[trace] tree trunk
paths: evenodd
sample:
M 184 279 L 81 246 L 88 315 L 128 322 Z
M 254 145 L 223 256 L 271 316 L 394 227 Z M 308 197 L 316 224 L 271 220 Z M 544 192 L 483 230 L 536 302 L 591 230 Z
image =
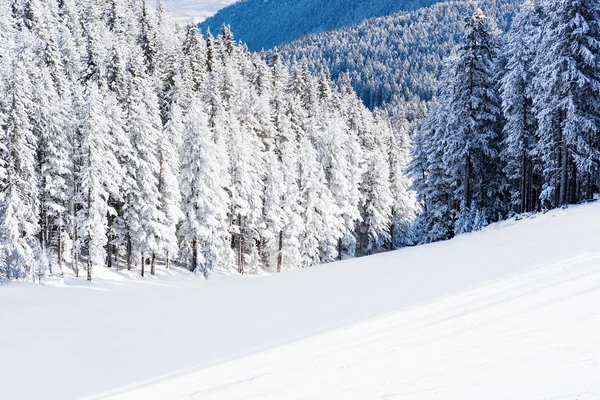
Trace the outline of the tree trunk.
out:
M 126 246 L 126 250 L 127 256 L 126 254 L 127 262 L 127 270 L 131 272 L 132 266 L 132 246 L 131 237 L 129 232 L 127 232 L 126 237 L 127 242 Z
M 197 251 L 198 253 L 198 241 L 197 237 L 194 237 L 193 241 L 192 252 L 192 267 L 191 271 L 193 272 L 197 271 L 198 256 Z
M 339 238 L 338 241 L 338 258 L 337 256 L 338 261 L 340 261 L 342 260 L 343 244 L 342 238 Z
M 530 165 L 530 166 L 528 170 L 527 187 L 528 201 L 529 208 L 528 206 L 528 211 L 535 211 L 537 208 L 537 203 L 538 199 L 535 196 L 534 190 L 533 187 L 533 181 L 534 177 L 533 172 L 533 165 Z
M 464 203 L 465 210 L 460 211 L 464 211 L 471 206 L 471 168 L 470 155 L 467 154 L 465 162 L 464 177 L 464 199 L 465 205 Z
M 45 205 L 43 204 L 42 204 L 40 212 L 40 229 L 38 235 L 38 239 L 42 249 L 46 249 L 47 247 L 47 221 Z
M 64 275 L 63 271 L 62 262 L 62 257 L 63 259 L 62 252 L 62 229 L 59 225 L 58 229 L 57 246 L 57 259 L 59 270 L 61 275 Z
M 141 257 L 141 276 L 144 277 L 145 269 L 145 260 L 143 254 Z
M 45 248 L 48 249 L 50 248 L 50 233 L 51 231 L 49 219 L 49 218 L 46 212 L 45 214 L 44 231 Z
M 576 164 L 570 159 L 571 177 L 569 181 L 570 185 L 569 197 L 568 201 L 573 204 L 576 204 L 581 198 L 581 183 L 579 178 L 578 180 L 577 168 Z
M 166 269 L 169 269 L 170 262 L 169 255 L 169 251 L 167 250 L 165 255 L 165 259 Z
M 92 280 L 92 260 L 90 252 L 89 254 L 90 244 L 91 238 L 88 237 L 86 240 L 86 247 L 88 248 L 87 267 L 87 279 L 90 283 Z
M 112 268 L 112 256 L 113 246 L 112 244 L 114 240 L 114 237 L 112 233 L 112 227 L 114 222 L 114 218 L 113 216 L 109 214 L 107 220 L 107 229 L 109 233 L 108 236 L 108 242 L 106 246 L 106 253 L 107 255 L 106 260 L 106 264 L 108 268 Z
M 113 245 L 109 242 L 108 246 L 107 247 L 107 268 L 112 268 L 112 261 L 113 253 L 112 255 L 113 249 Z
M 155 268 L 156 260 L 156 256 L 153 252 L 151 260 L 151 275 L 154 276 L 155 276 Z
M 257 248 L 259 260 L 264 267 L 268 269 L 269 265 L 268 259 L 265 258 L 264 249 L 264 239 L 261 235 L 259 239 L 257 242 Z
M 567 204 L 568 175 L 568 147 L 566 141 L 563 136 L 561 154 L 561 174 L 560 191 L 559 206 L 563 206 Z
M 243 248 L 244 244 L 243 233 L 243 222 L 241 214 L 238 214 L 239 233 L 238 234 L 238 273 L 243 274 L 244 272 L 244 265 Z
M 527 157 L 525 151 L 522 154 L 522 163 L 521 167 L 522 169 L 521 173 L 520 198 L 520 213 L 524 213 L 528 210 L 527 198 L 528 200 L 527 185 L 528 167 Z
M 73 239 L 72 256 L 72 264 L 75 275 L 77 278 L 79 275 L 78 260 L 77 235 L 77 226 L 75 222 L 73 231 L 73 235 L 74 241 Z
M 283 231 L 280 231 L 279 238 L 278 255 L 277 268 L 277 272 L 280 273 L 282 272 L 283 260 L 283 251 L 282 253 L 283 247 Z

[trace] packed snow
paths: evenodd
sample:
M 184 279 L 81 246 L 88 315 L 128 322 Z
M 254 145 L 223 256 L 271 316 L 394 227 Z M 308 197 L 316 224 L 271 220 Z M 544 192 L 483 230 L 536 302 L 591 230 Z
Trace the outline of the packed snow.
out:
M 494 224 L 483 231 L 461 236 L 454 240 L 267 277 L 213 276 L 207 281 L 178 270 L 161 270 L 156 278 L 146 278 L 96 267 L 97 281 L 93 284 L 68 276 L 63 281 L 48 279 L 45 285 L 12 283 L 0 289 L 0 377 L 0 399 L 27 399 L 118 398 L 129 399 L 484 399 L 598 399 L 600 395 L 600 203 L 554 211 L 522 220 Z

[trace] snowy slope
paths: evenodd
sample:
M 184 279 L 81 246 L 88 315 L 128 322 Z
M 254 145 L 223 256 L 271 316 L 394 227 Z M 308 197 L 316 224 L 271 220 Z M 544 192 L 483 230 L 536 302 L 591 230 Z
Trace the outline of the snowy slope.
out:
M 183 23 L 186 23 L 191 21 L 200 22 L 214 14 L 221 9 L 237 1 L 238 0 L 164 0 L 167 13 L 173 18 Z M 156 2 L 149 0 L 150 5 Z
M 13 284 L 0 289 L 0 377 L 0 399 L 67 399 L 85 396 L 136 399 L 192 398 L 197 399 L 298 399 L 302 398 L 345 399 L 594 399 L 600 395 L 600 203 L 556 211 L 528 220 L 497 224 L 482 232 L 463 236 L 451 241 L 269 277 L 245 278 L 217 276 L 207 282 L 175 271 L 156 279 L 134 280 L 103 270 L 103 282 L 90 285 L 71 279 L 69 287 L 38 286 Z

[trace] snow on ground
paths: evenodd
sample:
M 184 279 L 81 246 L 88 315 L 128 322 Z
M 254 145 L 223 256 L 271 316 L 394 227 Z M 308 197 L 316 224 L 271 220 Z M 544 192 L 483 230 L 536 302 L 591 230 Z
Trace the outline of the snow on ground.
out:
M 13 284 L 0 288 L 0 399 L 68 399 L 81 397 L 139 399 L 595 399 L 600 398 L 600 203 L 557 211 L 519 222 L 509 221 L 451 241 L 274 276 L 250 278 L 215 276 L 208 281 L 173 270 L 156 278 L 132 279 L 128 275 L 95 268 L 100 281 L 90 285 L 81 280 L 70 279 L 65 286 Z
M 187 23 L 191 21 L 198 23 L 211 16 L 221 9 L 237 1 L 238 0 L 164 0 L 167 13 L 173 18 L 183 23 Z M 148 0 L 149 3 L 153 5 L 157 2 L 153 0 Z

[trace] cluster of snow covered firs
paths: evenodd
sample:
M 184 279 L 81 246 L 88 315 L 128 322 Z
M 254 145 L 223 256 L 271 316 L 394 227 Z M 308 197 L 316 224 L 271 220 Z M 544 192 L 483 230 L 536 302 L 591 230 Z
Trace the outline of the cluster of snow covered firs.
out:
M 202 35 L 196 26 L 181 28 L 166 20 L 161 0 L 154 10 L 142 0 L 0 0 L 0 277 L 38 276 L 66 267 L 85 270 L 90 281 L 94 265 L 154 271 L 156 264 L 177 261 L 205 275 L 214 267 L 248 273 L 305 267 L 380 248 L 397 248 L 410 242 L 408 226 L 415 216 L 416 200 L 404 171 L 409 157 L 409 140 L 406 130 L 393 132 L 385 113 L 368 111 L 353 92 L 346 76 L 335 85 L 326 73 L 314 79 L 305 64 L 286 68 L 276 53 L 267 59 L 235 43 L 228 27 L 216 38 Z
M 437 241 L 480 228 L 489 222 L 496 221 L 512 213 L 537 211 L 593 199 L 599 188 L 600 136 L 600 2 L 588 0 L 525 0 L 506 37 L 498 37 L 492 26 L 480 10 L 466 21 L 466 34 L 464 41 L 447 61 L 441 81 L 441 92 L 431 104 L 426 119 L 415 134 L 410 168 L 423 210 L 417 221 L 417 230 L 422 233 L 420 242 Z

